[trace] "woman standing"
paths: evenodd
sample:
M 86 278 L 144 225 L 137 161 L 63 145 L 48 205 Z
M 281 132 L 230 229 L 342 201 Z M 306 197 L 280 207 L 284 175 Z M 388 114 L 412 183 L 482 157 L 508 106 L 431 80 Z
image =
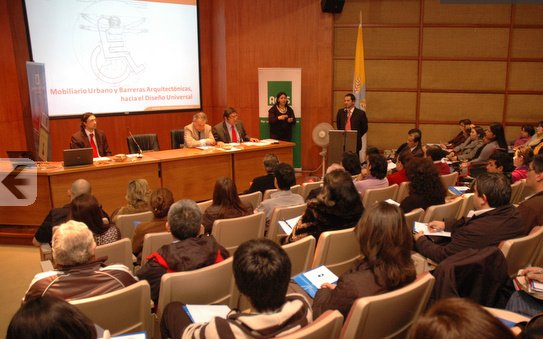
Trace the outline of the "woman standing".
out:
M 292 129 L 296 122 L 295 116 L 293 111 L 291 107 L 287 104 L 287 94 L 284 92 L 279 92 L 276 97 L 275 105 L 270 108 L 269 111 L 270 138 L 279 140 L 288 141 L 292 141 Z

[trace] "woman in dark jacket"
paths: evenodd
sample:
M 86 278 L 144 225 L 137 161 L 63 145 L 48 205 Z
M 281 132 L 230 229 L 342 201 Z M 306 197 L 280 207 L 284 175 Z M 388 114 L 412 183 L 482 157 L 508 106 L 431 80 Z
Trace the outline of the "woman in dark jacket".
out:
M 447 193 L 440 179 L 438 171 L 436 167 L 430 159 L 414 158 L 406 165 L 406 173 L 409 181 L 411 182 L 409 186 L 409 195 L 400 203 L 400 207 L 405 214 L 417 208 L 421 208 L 425 209 L 433 205 L 445 204 L 445 197 Z
M 288 141 L 292 141 L 292 130 L 296 122 L 295 116 L 293 110 L 288 104 L 287 94 L 284 92 L 279 92 L 276 97 L 276 103 L 269 110 L 270 137 L 273 139 Z

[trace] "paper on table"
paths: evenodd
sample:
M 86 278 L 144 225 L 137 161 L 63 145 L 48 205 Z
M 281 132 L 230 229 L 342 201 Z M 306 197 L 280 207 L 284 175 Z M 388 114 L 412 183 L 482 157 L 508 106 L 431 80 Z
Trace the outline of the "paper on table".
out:
M 441 232 L 430 232 L 426 223 L 416 222 L 415 221 L 414 230 L 417 232 L 423 231 L 424 233 L 424 235 L 437 236 L 447 237 L 451 237 L 451 232 L 439 231 Z
M 95 162 L 104 161 L 108 161 L 111 159 L 108 157 L 95 157 L 97 158 L 93 158 L 94 163 Z
M 199 146 L 195 148 L 198 148 L 196 149 L 206 150 L 211 149 L 216 147 L 212 146 Z
M 299 216 L 286 220 L 280 220 L 279 223 L 280 226 L 284 232 L 288 235 L 289 235 L 292 233 L 292 229 L 297 223 L 301 216 Z
M 188 304 L 183 307 L 189 316 L 193 323 L 201 323 L 208 322 L 215 317 L 219 317 L 225 319 L 231 310 L 228 306 L 224 305 L 202 305 Z
M 260 140 L 260 143 L 271 144 L 275 144 L 279 143 L 279 141 L 275 139 L 264 139 Z

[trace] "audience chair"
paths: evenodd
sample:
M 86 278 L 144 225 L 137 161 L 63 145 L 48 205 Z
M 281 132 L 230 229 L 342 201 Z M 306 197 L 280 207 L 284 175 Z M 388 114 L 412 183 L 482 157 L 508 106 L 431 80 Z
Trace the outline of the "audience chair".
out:
M 52 249 L 50 244 L 48 243 L 41 243 L 39 248 L 40 250 L 40 260 L 42 261 L 53 260 L 52 255 Z
M 543 242 L 542 242 L 540 243 L 539 243 L 534 255 L 532 262 L 531 261 L 532 266 L 534 266 L 543 267 Z M 530 234 L 532 234 L 542 228 L 543 228 L 543 226 L 536 226 L 531 230 Z
M 307 236 L 295 242 L 284 245 L 282 247 L 288 255 L 290 259 L 291 263 L 291 276 L 294 276 L 304 272 L 308 271 L 312 263 L 314 255 L 316 242 L 315 238 L 312 236 Z
M 112 292 L 99 296 L 89 298 L 69 301 L 88 317 L 97 325 L 104 329 L 108 329 L 112 336 L 143 331 L 150 337 L 152 333 L 152 322 L 150 298 L 150 287 L 147 281 L 143 280 L 117 291 Z
M 409 194 L 409 189 L 411 182 L 409 181 L 405 181 L 400 184 L 398 190 L 396 197 L 393 199 L 399 203 L 401 203 Z
M 118 227 L 121 233 L 121 238 L 127 238 L 132 239 L 136 227 L 139 223 L 144 222 L 151 221 L 154 216 L 150 210 L 145 212 L 132 214 L 121 215 L 117 216 L 116 226 Z
M 287 220 L 298 216 L 302 216 L 307 208 L 307 204 L 302 204 L 298 205 L 283 207 L 279 207 L 274 209 L 270 218 L 269 226 L 265 237 L 277 243 L 279 243 L 280 238 L 284 236 L 285 234 L 282 229 L 279 225 L 279 221 L 283 220 Z
M 385 188 L 367 189 L 363 195 L 361 195 L 362 203 L 365 208 L 369 208 L 377 202 L 383 201 L 389 199 L 395 199 L 397 195 L 399 185 L 394 184 Z
M 422 221 L 426 223 L 434 220 L 438 220 L 440 221 L 447 218 L 456 218 L 457 214 L 461 207 L 463 202 L 463 198 L 457 198 L 453 200 L 444 204 L 436 205 L 431 206 L 427 208 L 425 214 Z
M 237 304 L 236 292 L 232 268 L 233 257 L 231 256 L 221 262 L 195 270 L 189 271 L 163 274 L 161 280 L 159 296 L 155 319 L 155 338 L 160 338 L 160 321 L 165 307 L 171 302 L 177 301 L 186 304 L 222 304 L 227 305 L 231 308 L 235 308 Z
M 405 338 L 410 328 L 424 310 L 429 299 L 435 280 L 431 274 L 427 273 L 423 273 L 412 283 L 404 287 L 394 291 L 375 296 L 360 298 L 355 301 L 346 319 L 342 330 L 341 337 L 345 339 L 364 338 Z
M 145 234 L 143 242 L 143 247 L 141 255 L 141 267 L 147 262 L 147 257 L 164 245 L 172 243 L 174 239 L 172 234 L 169 232 L 160 232 L 158 233 L 151 233 Z
M 507 240 L 500 243 L 499 247 L 507 261 L 508 273 L 510 276 L 516 274 L 518 270 L 532 264 L 543 240 L 543 227 L 537 226 L 526 236 L 514 239 Z
M 170 131 L 171 147 L 171 149 L 177 149 L 184 148 L 184 129 L 175 129 Z
M 510 203 L 513 204 L 517 204 L 521 201 L 522 193 L 523 190 L 525 185 L 526 180 L 520 180 L 510 185 L 512 186 L 511 187 L 511 192 Z
M 425 212 L 423 208 L 417 208 L 408 213 L 405 213 L 404 215 L 406 222 L 407 225 L 409 229 L 413 229 L 415 221 L 416 222 L 420 222 L 422 219 Z
M 51 260 L 42 260 L 44 261 L 40 261 L 40 263 L 41 271 L 44 272 L 52 271 L 54 270 L 54 266 Z
M 522 179 L 523 183 L 524 181 L 523 189 L 518 200 L 519 203 L 524 201 L 527 197 L 532 195 L 536 193 L 536 192 L 533 188 L 526 186 L 526 179 Z
M 289 335 L 281 336 L 282 339 L 338 339 L 340 334 L 343 322 L 343 316 L 338 310 L 327 310 L 311 323 L 299 330 Z
M 134 154 L 139 152 L 138 144 L 142 152 L 149 151 L 160 151 L 157 134 L 137 134 L 135 135 L 127 137 L 127 141 L 129 153 Z M 134 138 L 136 140 L 138 145 L 134 142 Z
M 213 224 L 212 233 L 218 243 L 225 247 L 232 255 L 240 244 L 248 240 L 260 238 L 264 237 L 265 220 L 266 220 L 264 212 L 260 212 L 251 215 L 235 218 L 215 220 Z
M 290 189 L 290 190 L 292 193 L 301 195 L 302 193 L 302 186 L 298 184 L 293 186 Z
M 339 276 L 349 269 L 355 261 L 361 257 L 359 246 L 353 227 L 348 229 L 322 232 L 318 240 L 314 258 L 311 267 L 315 268 L 319 266 L 324 265 L 328 268 L 335 274 Z
M 460 208 L 456 217 L 456 219 L 459 219 L 463 217 L 466 217 L 470 211 L 474 209 L 473 198 L 474 200 L 474 193 L 465 193 L 460 197 L 462 200 L 462 204 Z
M 264 193 L 262 200 L 265 200 L 270 198 L 272 193 L 276 192 L 279 190 L 277 189 L 267 189 L 269 190 L 265 190 Z M 301 185 L 295 185 L 290 188 L 290 191 L 295 194 L 300 194 L 301 196 L 302 190 Z
M 246 203 L 251 205 L 253 208 L 253 210 L 257 208 L 262 200 L 262 192 L 258 191 L 255 192 L 242 195 L 238 195 L 242 203 Z
M 301 194 L 304 199 L 305 200 L 306 200 L 310 192 L 315 189 L 322 187 L 323 183 L 323 181 L 316 181 L 318 182 L 313 182 L 303 183 L 302 186 L 302 192 Z
M 96 247 L 95 252 L 95 257 L 98 258 L 107 256 L 108 258 L 105 262 L 106 265 L 117 264 L 122 264 L 131 270 L 133 269 L 133 260 L 132 247 L 131 240 L 127 238 L 123 238 L 114 242 L 102 245 Z
M 209 200 L 205 201 L 197 203 L 198 206 L 202 214 L 203 215 L 208 207 L 212 205 L 213 201 L 214 200 Z
M 440 175 L 440 179 L 447 192 L 448 192 L 448 187 L 451 186 L 455 186 L 458 178 L 459 173 L 457 172 L 452 172 L 452 173 L 444 175 Z

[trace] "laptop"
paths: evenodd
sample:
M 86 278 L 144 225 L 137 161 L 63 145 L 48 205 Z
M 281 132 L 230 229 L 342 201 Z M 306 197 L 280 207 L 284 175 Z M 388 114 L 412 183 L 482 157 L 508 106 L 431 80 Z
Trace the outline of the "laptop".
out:
M 77 149 L 64 149 L 64 167 L 76 166 L 89 165 L 93 163 L 93 148 L 79 148 Z

